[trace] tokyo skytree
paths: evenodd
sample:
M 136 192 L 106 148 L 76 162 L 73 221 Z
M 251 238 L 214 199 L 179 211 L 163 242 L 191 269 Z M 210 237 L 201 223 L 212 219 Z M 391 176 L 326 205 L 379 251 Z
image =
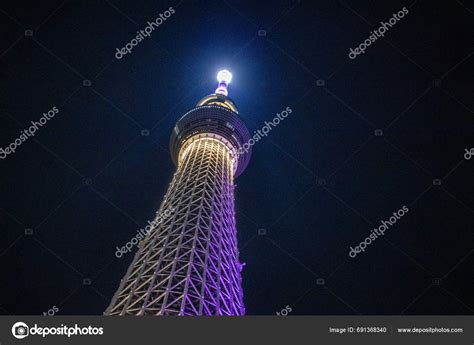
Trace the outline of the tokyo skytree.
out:
M 228 97 L 228 87 L 233 75 L 225 69 L 217 74 L 218 84 L 216 91 L 200 100 L 197 105 L 178 120 L 171 134 L 170 143 L 171 157 L 177 168 L 159 209 L 151 230 L 139 244 L 138 250 L 109 306 L 104 315 L 245 315 L 241 275 L 243 264 L 239 261 L 234 204 L 234 181 L 246 168 L 251 157 L 250 135 L 232 99 Z

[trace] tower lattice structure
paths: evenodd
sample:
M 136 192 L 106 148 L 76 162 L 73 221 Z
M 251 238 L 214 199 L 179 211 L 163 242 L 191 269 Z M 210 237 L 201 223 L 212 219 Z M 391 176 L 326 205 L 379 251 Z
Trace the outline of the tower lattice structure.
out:
M 242 265 L 239 260 L 234 205 L 234 178 L 241 174 L 248 164 L 251 155 L 250 150 L 242 150 L 242 146 L 250 139 L 248 131 L 239 116 L 234 103 L 227 95 L 227 85 L 230 80 L 219 80 L 217 92 L 202 99 L 197 106 L 179 119 L 172 132 L 170 143 L 171 156 L 177 168 L 157 215 L 156 225 L 140 243 L 139 248 L 104 315 L 245 315 L 241 277 Z

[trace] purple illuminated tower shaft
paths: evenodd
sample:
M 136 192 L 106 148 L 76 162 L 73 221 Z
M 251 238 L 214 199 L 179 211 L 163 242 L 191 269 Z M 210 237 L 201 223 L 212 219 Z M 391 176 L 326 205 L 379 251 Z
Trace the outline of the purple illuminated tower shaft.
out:
M 249 138 L 249 134 L 239 116 L 232 100 L 223 94 L 212 94 L 200 101 L 196 107 L 179 119 L 173 131 L 170 143 L 172 158 L 178 167 L 158 212 L 161 221 L 139 245 L 139 249 L 110 305 L 106 310 L 105 315 L 243 315 L 245 311 L 242 298 L 241 275 L 242 266 L 239 260 L 234 212 L 234 177 L 243 172 L 250 159 L 250 152 L 238 151 Z M 167 211 L 170 216 L 162 217 Z

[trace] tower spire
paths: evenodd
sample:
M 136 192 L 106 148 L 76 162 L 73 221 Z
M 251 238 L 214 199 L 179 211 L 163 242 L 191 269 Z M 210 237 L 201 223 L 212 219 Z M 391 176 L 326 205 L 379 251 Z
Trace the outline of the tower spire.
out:
M 228 96 L 228 86 L 230 83 L 232 79 L 232 73 L 227 70 L 222 70 L 218 72 L 217 76 L 218 86 L 216 90 L 215 91 L 216 94 L 221 94 L 227 96 Z

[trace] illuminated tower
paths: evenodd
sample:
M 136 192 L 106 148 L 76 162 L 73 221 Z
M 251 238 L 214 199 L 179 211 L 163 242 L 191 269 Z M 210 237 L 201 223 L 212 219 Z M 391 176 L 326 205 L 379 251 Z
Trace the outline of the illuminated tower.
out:
M 191 110 L 179 119 L 173 130 L 170 141 L 171 156 L 177 168 L 157 215 L 161 219 L 150 233 L 140 242 L 138 251 L 104 315 L 243 315 L 245 311 L 241 283 L 242 265 L 239 260 L 234 212 L 234 178 L 241 174 L 249 163 L 251 152 L 241 149 L 250 138 L 248 130 L 238 115 L 237 108 L 228 96 L 228 85 L 232 78 L 231 73 L 225 70 L 218 73 L 218 86 L 215 93 L 204 98 Z

